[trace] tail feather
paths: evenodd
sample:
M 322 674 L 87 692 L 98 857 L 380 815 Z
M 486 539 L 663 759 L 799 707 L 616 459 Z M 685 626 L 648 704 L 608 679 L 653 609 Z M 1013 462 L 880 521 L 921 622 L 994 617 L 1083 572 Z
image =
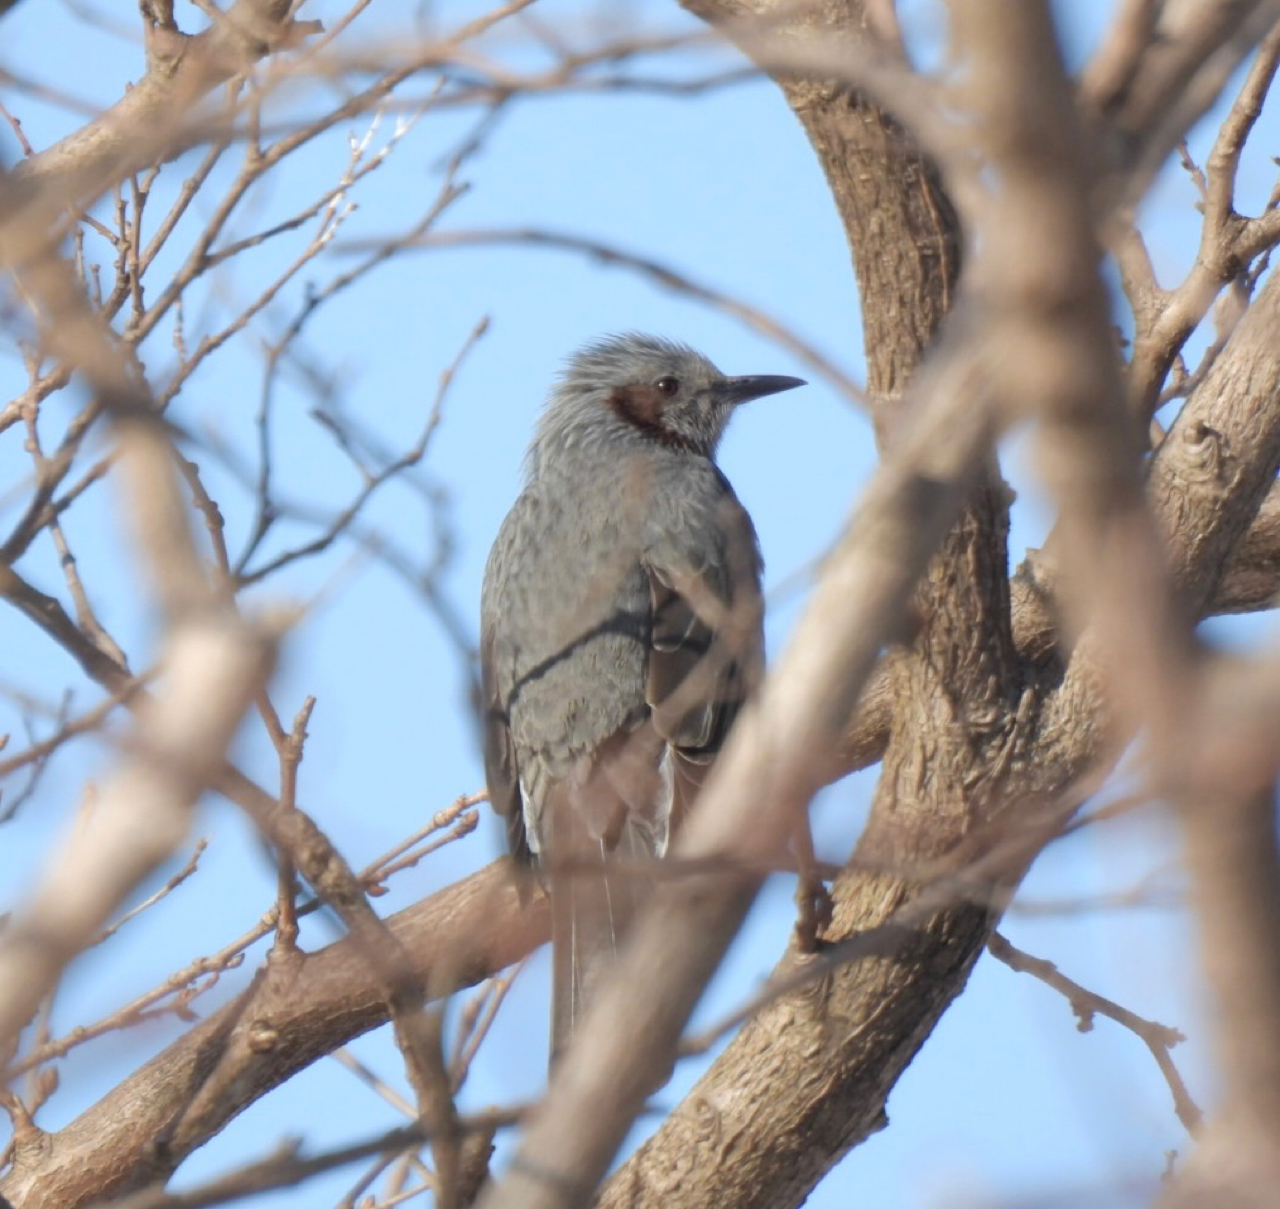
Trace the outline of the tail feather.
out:
M 652 879 L 639 870 L 640 863 L 656 856 L 648 828 L 625 826 L 611 850 L 603 840 L 583 839 L 569 865 L 553 875 L 551 887 L 552 990 L 551 1059 L 554 1063 L 579 1024 L 596 985 L 613 965 L 627 927 L 652 887 Z

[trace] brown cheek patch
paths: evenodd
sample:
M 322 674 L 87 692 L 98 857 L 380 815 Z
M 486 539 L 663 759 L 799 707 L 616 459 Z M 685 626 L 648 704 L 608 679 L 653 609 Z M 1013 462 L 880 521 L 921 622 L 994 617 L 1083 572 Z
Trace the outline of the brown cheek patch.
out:
M 609 405 L 616 414 L 630 424 L 647 432 L 662 427 L 664 397 L 656 388 L 646 385 L 617 386 L 610 394 L 608 400 Z
M 690 447 L 685 439 L 665 426 L 664 422 L 665 396 L 652 385 L 628 385 L 614 388 L 608 397 L 607 404 L 620 418 L 652 439 L 662 444 L 679 448 Z

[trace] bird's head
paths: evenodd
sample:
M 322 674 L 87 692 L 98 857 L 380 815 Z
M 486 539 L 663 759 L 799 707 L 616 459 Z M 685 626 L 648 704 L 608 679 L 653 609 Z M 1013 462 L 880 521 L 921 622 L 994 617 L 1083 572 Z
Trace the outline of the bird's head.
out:
M 739 403 L 806 384 L 801 379 L 779 375 L 725 376 L 705 357 L 683 344 L 644 334 L 631 333 L 602 339 L 585 347 L 570 359 L 548 407 L 547 421 L 568 420 L 594 424 L 606 416 L 656 443 L 708 457 L 712 456 L 732 412 Z

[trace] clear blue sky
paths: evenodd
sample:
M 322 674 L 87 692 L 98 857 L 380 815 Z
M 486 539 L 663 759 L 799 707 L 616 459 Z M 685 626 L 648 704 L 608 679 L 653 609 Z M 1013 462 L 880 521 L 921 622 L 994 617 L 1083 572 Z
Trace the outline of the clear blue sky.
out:
M 639 94 L 546 96 L 514 103 L 461 174 L 471 187 L 440 228 L 540 225 L 590 236 L 658 259 L 772 312 L 861 379 L 858 303 L 844 239 L 819 169 L 800 128 L 771 84 L 758 82 L 686 99 Z M 444 495 L 456 545 L 441 579 L 443 592 L 473 633 L 483 558 L 518 485 L 522 452 L 547 385 L 565 354 L 601 332 L 640 328 L 689 340 L 729 371 L 812 374 L 737 322 L 628 274 L 561 253 L 503 247 L 407 254 L 336 301 L 310 325 L 304 346 L 338 390 L 343 408 L 391 447 L 409 442 L 431 407 L 438 376 L 481 315 L 493 322 L 451 390 L 421 478 Z M 889 1100 L 890 1127 L 848 1156 L 808 1204 L 932 1206 L 989 1203 L 1140 1204 L 1163 1169 L 1165 1151 L 1188 1146 L 1153 1062 L 1138 1040 L 1105 1020 L 1083 1036 L 1057 994 L 987 958 Z M 356 866 L 369 861 L 483 778 L 457 652 L 414 595 L 388 571 L 341 548 L 274 579 L 256 600 L 323 599 L 291 638 L 272 695 L 287 718 L 309 693 L 319 697 L 301 780 L 301 800 Z M 839 528 L 875 460 L 869 428 L 853 406 L 819 383 L 754 405 L 735 419 L 720 460 L 759 527 L 768 568 L 770 649 L 780 648 L 807 590 L 807 571 Z M 72 968 L 56 1015 L 56 1032 L 100 1015 L 252 925 L 273 899 L 274 873 L 232 806 L 206 802 L 196 832 L 211 841 L 201 872 L 166 905 Z M 428 115 L 352 197 L 360 204 L 331 253 L 309 267 L 273 311 L 191 381 L 175 413 L 185 426 L 252 459 L 263 338 L 296 313 L 305 281 L 321 285 L 353 263 L 347 243 L 403 232 L 436 194 L 440 165 L 474 115 Z M 1192 1035 L 1176 1055 L 1202 1103 L 1211 1097 L 1188 919 L 1178 909 L 1145 907 L 1009 917 L 1005 934 L 1098 992 Z M 394 1111 L 327 1059 L 249 1110 L 179 1172 L 182 1186 L 264 1153 L 287 1134 L 318 1148 L 399 1123 Z M 111 102 L 142 69 L 138 46 L 57 6 L 30 2 L 6 17 L 0 62 L 96 103 Z M 1036 865 L 1021 898 L 1030 904 L 1116 892 L 1170 868 L 1175 851 L 1158 818 L 1140 817 L 1056 845 Z M 535 1095 L 544 1076 L 545 968 L 539 959 L 512 996 L 466 1087 L 465 1106 L 480 1107 Z M 152 619 L 133 597 L 131 560 L 114 535 L 116 496 L 99 487 L 68 525 L 83 573 L 137 668 L 148 659 Z M 38 798 L 6 832 L 0 871 L 9 902 L 74 814 L 80 785 L 107 765 L 109 752 L 87 749 L 53 764 Z M 282 393 L 276 427 L 278 476 L 290 498 L 333 504 L 357 485 L 349 467 L 307 413 L 313 399 L 292 385 Z M 169 1020 L 76 1051 L 41 1122 L 54 1129 L 176 1034 Z M 707 1019 L 740 1000 L 778 957 L 790 920 L 789 885 L 771 887 L 702 1010 Z M 97 699 L 66 658 L 11 612 L 0 612 L 3 681 L 53 701 L 70 684 L 82 709 Z M 270 226 L 338 176 L 361 120 L 312 147 L 245 208 L 238 234 Z M 580 46 L 609 21 L 671 31 L 692 25 L 674 5 L 647 0 L 609 5 L 547 0 L 533 12 Z M 1167 285 L 1191 259 L 1197 228 L 1189 184 L 1170 172 L 1148 206 L 1150 246 Z M 493 858 L 502 841 L 487 813 L 479 833 L 397 879 L 379 906 L 389 913 Z M 864 774 L 827 791 L 816 811 L 823 854 L 841 860 L 857 837 L 873 782 Z M 434 542 L 419 496 L 393 487 L 369 511 L 370 522 L 420 558 Z M 247 258 L 204 291 L 211 314 L 252 296 L 292 251 L 281 247 Z M 1039 541 L 1047 524 L 1014 446 L 1005 467 L 1021 491 L 1011 557 Z M 39 148 L 75 125 L 76 116 L 8 92 L 3 98 Z M 1074 61 L 1086 50 L 1109 6 L 1094 1 L 1059 4 Z M 220 492 L 235 547 L 250 521 L 249 500 L 207 453 L 196 456 Z M 285 1207 L 333 1203 L 357 1168 L 248 1204 Z M 364 37 L 404 41 L 420 6 L 383 2 L 365 16 Z M 0 524 L 11 524 L 14 482 L 27 468 L 13 432 L 0 439 Z M 392 1083 L 401 1084 L 396 1053 L 381 1034 L 352 1047 Z M 271 785 L 275 764 L 253 725 L 239 745 L 245 767 Z M 45 591 L 61 589 L 56 559 L 42 546 L 22 566 Z M 1247 166 L 1245 202 L 1257 203 L 1272 179 L 1263 155 Z M 908 25 L 927 50 L 934 5 L 908 5 Z M 168 330 L 146 349 L 148 366 L 161 377 L 173 354 Z M 5 398 L 22 384 L 21 368 L 7 349 L 0 365 Z M 671 1105 L 701 1069 L 688 1062 L 658 1102 Z M 430 10 L 442 29 L 475 7 L 454 2 Z M 1251 623 L 1222 632 L 1229 641 L 1257 641 L 1267 626 Z M 303 942 L 318 947 L 335 934 L 325 921 L 311 921 Z M 200 1003 L 205 1011 L 245 982 L 244 970 Z M 1278 126 L 1272 113 L 1255 141 L 1274 152 Z M 12 707 L 0 701 L 0 729 L 22 733 Z M 332 17 L 342 6 L 323 2 L 302 14 Z M 0 148 L 11 163 L 15 143 L 0 126 Z M 171 189 L 190 162 L 166 173 Z

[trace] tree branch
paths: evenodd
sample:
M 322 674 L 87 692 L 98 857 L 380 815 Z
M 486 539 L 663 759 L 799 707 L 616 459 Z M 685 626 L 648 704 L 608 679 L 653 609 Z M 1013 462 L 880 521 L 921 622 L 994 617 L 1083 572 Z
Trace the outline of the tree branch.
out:
M 866 959 L 828 979 L 819 995 L 791 997 L 750 1022 L 691 1095 L 689 1103 L 710 1107 L 715 1124 L 707 1129 L 706 1111 L 677 1111 L 610 1181 L 601 1205 L 653 1206 L 669 1203 L 678 1188 L 682 1206 L 798 1204 L 838 1157 L 883 1123 L 883 1102 L 898 1075 L 965 980 L 989 933 L 992 912 L 977 904 L 946 911 L 904 939 L 892 958 Z M 1105 752 L 1106 714 L 1096 681 L 1072 699 L 1069 718 L 1043 717 L 1036 693 L 1024 695 L 1006 749 L 975 760 L 974 776 L 985 777 L 991 819 L 1015 822 L 1038 802 L 1057 799 Z M 1268 449 L 1272 436 L 1254 432 L 1252 445 L 1231 443 L 1232 450 L 1257 447 L 1258 458 L 1244 477 L 1201 476 L 1214 489 L 1212 501 L 1196 491 L 1183 497 L 1176 516 L 1158 509 L 1164 531 L 1181 553 L 1183 569 L 1212 591 L 1238 533 L 1217 546 L 1215 511 L 1247 518 L 1259 503 L 1252 487 L 1275 470 Z M 902 852 L 943 852 L 956 834 L 947 806 L 983 789 L 971 784 L 930 814 L 913 816 L 904 803 L 934 801 L 935 779 L 949 775 L 937 747 L 907 776 L 887 768 L 860 856 L 881 827 Z M 836 883 L 836 936 L 853 936 L 874 928 L 914 889 L 900 878 L 868 876 L 854 867 Z M 1011 124 L 1044 121 L 1044 91 L 1038 88 L 1033 96 L 1009 95 L 997 109 Z M 1259 352 L 1250 339 L 1238 349 L 1233 338 L 1216 370 L 1240 373 Z M 1280 376 L 1270 356 L 1251 385 L 1254 398 L 1274 396 Z M 1096 248 L 1076 249 L 1071 231 L 1037 238 L 1095 265 Z M 1034 247 L 1024 277 L 1049 292 L 1062 286 L 1062 278 L 1038 273 Z M 1062 72 L 1053 48 L 1024 48 L 1041 71 Z M 919 721 L 893 698 L 894 733 L 913 734 Z M 846 173 L 867 173 L 868 156 L 850 153 L 842 160 Z M 1072 762 L 1042 762 L 1059 739 L 1071 748 Z M 1032 617 L 1048 618 L 1029 576 L 1025 585 Z M 938 695 L 947 702 L 965 699 L 950 676 Z M 875 174 L 894 181 L 890 156 L 876 162 Z M 822 1054 L 822 1079 L 809 1079 L 814 1053 Z M 898 308 L 883 305 L 884 323 L 902 323 Z M 1028 389 L 1046 390 L 1051 379 L 1030 375 Z M 1262 314 L 1252 329 L 1259 337 L 1275 319 Z M 1054 632 L 1029 625 L 1033 642 Z M 825 1023 L 834 1016 L 846 1023 L 836 1033 Z M 1018 345 L 1004 344 L 1003 354 L 1016 359 Z M 1026 73 L 1007 72 L 1005 86 Z
M 1202 1117 L 1171 1057 L 1170 1049 L 1187 1039 L 1175 1029 L 1141 1017 L 1109 999 L 1089 990 L 1066 976 L 1052 962 L 1030 955 L 1012 944 L 997 931 L 988 941 L 988 950 L 1013 970 L 1030 974 L 1063 995 L 1078 1018 L 1078 1029 L 1083 1033 L 1092 1029 L 1094 1015 L 1105 1016 L 1133 1032 L 1149 1049 L 1168 1085 L 1178 1117 L 1188 1132 L 1194 1132 L 1201 1123 Z
M 254 62 L 321 29 L 318 22 L 294 22 L 289 0 L 236 0 L 219 19 L 201 34 L 191 35 L 154 27 L 147 31 L 147 72 L 114 106 L 46 150 L 22 161 L 12 172 L 17 196 L 6 199 L 5 219 L 13 217 L 15 208 L 36 207 L 49 214 L 64 206 L 82 210 L 115 183 L 160 159 L 173 159 L 189 146 L 180 131 L 193 106 L 219 85 L 248 69 Z
M 166 1179 L 188 1154 L 208 1140 L 245 1107 L 319 1057 L 390 1019 L 384 990 L 368 977 L 368 959 L 357 939 L 348 938 L 285 965 L 263 967 L 247 990 L 165 1049 L 63 1129 L 18 1147 L 12 1168 L 0 1181 L 0 1193 L 17 1206 L 56 1205 L 63 1209 L 77 1209 Z M 548 923 L 543 896 L 517 890 L 509 861 L 501 860 L 385 921 L 410 960 L 405 974 L 443 997 L 513 963 L 546 938 Z

